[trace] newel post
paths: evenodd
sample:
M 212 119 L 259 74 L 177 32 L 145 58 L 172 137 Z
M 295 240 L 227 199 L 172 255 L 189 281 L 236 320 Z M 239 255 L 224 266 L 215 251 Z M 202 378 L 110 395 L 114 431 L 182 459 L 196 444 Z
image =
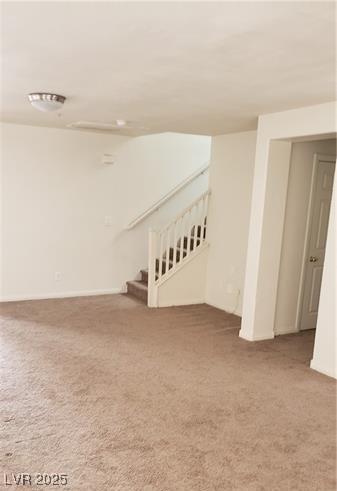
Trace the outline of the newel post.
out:
M 157 307 L 157 294 L 158 288 L 155 284 L 155 268 L 157 249 L 157 234 L 155 230 L 149 229 L 148 254 L 148 307 Z

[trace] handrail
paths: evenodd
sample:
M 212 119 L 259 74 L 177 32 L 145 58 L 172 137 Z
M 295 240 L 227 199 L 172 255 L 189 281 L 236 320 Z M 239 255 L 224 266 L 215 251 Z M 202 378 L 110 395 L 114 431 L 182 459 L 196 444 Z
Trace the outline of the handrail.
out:
M 182 189 L 195 179 L 204 173 L 209 167 L 209 162 L 205 163 L 205 164 L 176 186 L 162 198 L 144 212 L 137 217 L 132 221 L 125 227 L 128 231 L 134 227 L 139 223 L 145 219 L 170 199 Z
M 188 206 L 181 212 L 172 220 L 160 230 L 157 231 L 160 233 L 164 233 L 167 229 L 171 227 L 171 225 L 175 223 L 179 220 L 191 209 L 205 197 L 210 195 L 212 190 L 208 189 L 203 193 L 196 198 L 193 202 L 191 202 L 189 206 Z

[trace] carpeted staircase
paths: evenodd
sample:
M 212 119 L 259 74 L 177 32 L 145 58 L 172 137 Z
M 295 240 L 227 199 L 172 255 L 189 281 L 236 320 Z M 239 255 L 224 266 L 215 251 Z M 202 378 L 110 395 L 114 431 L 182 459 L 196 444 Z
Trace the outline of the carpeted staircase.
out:
M 139 299 L 145 303 L 147 303 L 148 295 L 148 269 L 144 269 L 140 271 L 141 279 L 127 282 L 127 293 Z M 191 228 L 190 249 L 191 251 L 194 247 L 194 242 L 196 239 L 196 246 L 200 244 L 200 238 L 203 230 L 203 239 L 206 235 L 206 218 L 204 227 L 199 226 Z M 188 239 L 186 236 L 177 241 L 176 256 L 178 262 L 182 256 L 183 259 L 187 255 Z M 162 272 L 164 273 L 169 271 L 173 265 L 174 248 L 172 246 L 169 251 L 168 262 L 168 268 L 166 271 L 166 251 L 163 255 L 162 264 Z M 160 260 L 156 258 L 156 272 L 159 273 Z

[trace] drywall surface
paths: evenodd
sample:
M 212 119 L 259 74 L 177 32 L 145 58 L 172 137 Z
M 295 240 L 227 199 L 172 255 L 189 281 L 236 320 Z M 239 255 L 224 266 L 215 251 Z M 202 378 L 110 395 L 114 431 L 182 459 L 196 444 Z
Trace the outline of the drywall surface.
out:
M 337 379 L 337 359 L 336 355 L 337 339 L 337 330 L 336 325 L 337 321 L 336 308 L 337 289 L 336 282 L 336 272 L 337 264 L 336 255 L 337 245 L 336 236 L 337 232 L 336 219 L 336 197 L 337 173 L 335 172 L 333 197 L 332 198 L 325 261 L 325 265 L 328 264 L 328 267 L 324 267 L 316 332 L 313 358 L 311 362 L 311 368 Z
M 287 139 L 317 135 L 325 135 L 335 133 L 337 128 L 335 116 L 337 104 L 333 102 L 284 112 L 265 115 L 259 117 L 254 174 L 254 179 L 249 233 L 242 322 L 240 336 L 249 340 L 267 339 L 274 337 L 274 326 L 279 268 L 274 267 L 280 264 L 281 245 L 284 221 L 282 202 L 286 203 L 287 187 L 284 179 L 278 191 L 277 198 L 280 204 L 280 211 L 279 218 L 276 213 L 272 223 L 269 219 L 269 211 L 273 206 L 275 197 L 268 191 L 273 188 L 277 189 L 276 182 L 279 177 L 270 164 L 269 156 L 271 148 L 271 142 L 276 139 Z M 326 259 L 324 267 L 332 267 Z
M 136 277 L 140 268 L 147 267 L 147 235 L 149 226 L 160 227 L 208 188 L 208 175 L 203 175 L 146 220 L 131 230 L 125 230 L 126 225 L 183 180 L 209 160 L 210 138 L 190 135 L 164 134 L 133 138 L 85 132 L 9 124 L 1 124 L 2 139 L 1 160 L 2 186 L 1 190 L 2 224 L 1 260 L 2 264 L 1 287 L 1 300 L 82 295 L 117 292 L 125 289 L 125 282 Z M 112 154 L 116 162 L 112 165 L 102 164 L 101 160 L 104 153 Z
M 280 334 L 296 331 L 297 310 L 301 276 L 302 259 L 304 253 L 306 225 L 314 160 L 314 153 L 336 155 L 336 140 L 324 140 L 307 142 L 293 143 L 288 184 L 286 209 L 282 245 L 275 319 L 275 333 Z
M 206 246 L 201 252 L 189 260 L 182 268 L 178 270 L 161 285 L 158 287 L 158 307 L 164 307 L 178 305 L 185 305 L 203 303 L 205 302 L 205 293 L 206 277 L 207 261 L 209 250 Z
M 207 240 L 210 244 L 207 274 L 206 302 L 224 310 L 241 315 L 242 309 L 242 299 L 248 239 L 248 233 L 256 141 L 256 131 L 239 133 L 213 137 L 212 144 L 210 175 L 210 184 L 211 192 L 207 228 Z

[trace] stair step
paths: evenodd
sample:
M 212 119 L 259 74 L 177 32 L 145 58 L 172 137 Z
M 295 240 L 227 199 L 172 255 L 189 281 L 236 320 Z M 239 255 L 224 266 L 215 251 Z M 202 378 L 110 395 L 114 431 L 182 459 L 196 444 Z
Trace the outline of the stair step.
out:
M 145 271 L 145 269 L 140 271 L 141 273 L 141 281 L 145 283 L 146 284 L 148 284 L 148 270 L 146 269 Z
M 127 284 L 127 293 L 134 296 L 143 301 L 147 304 L 148 291 L 148 287 L 146 283 L 142 281 L 128 281 Z
M 141 275 L 141 281 L 127 281 L 127 292 L 147 303 L 148 291 L 148 269 L 144 269 L 140 271 Z M 201 234 L 205 239 L 206 231 L 206 227 L 199 226 L 195 227 L 192 227 L 190 241 L 190 250 L 201 244 Z M 187 255 L 188 251 L 187 249 L 188 241 L 188 237 L 185 236 L 177 241 L 176 254 L 176 259 L 178 262 Z M 170 247 L 169 254 L 168 268 L 166 272 L 166 267 L 167 259 L 165 250 L 162 260 L 162 275 L 169 271 L 173 267 L 174 251 L 174 247 Z M 156 258 L 156 264 L 155 268 L 156 272 L 156 280 L 158 277 L 160 260 Z M 205 220 L 205 226 L 206 224 L 206 218 Z
M 142 277 L 141 281 L 147 284 L 148 286 L 148 269 L 144 270 L 141 270 L 141 273 Z M 155 278 L 157 281 L 158 277 L 158 272 L 156 272 Z
M 176 252 L 176 261 L 180 262 L 188 253 L 188 241 L 189 243 L 189 249 L 192 250 L 201 243 L 201 236 L 205 240 L 206 232 L 206 217 L 204 222 L 205 226 L 192 226 L 191 231 L 190 242 L 187 237 L 182 237 L 177 241 Z M 127 293 L 147 303 L 148 297 L 148 283 L 149 277 L 147 268 L 140 271 L 141 275 L 141 281 L 127 281 Z M 164 274 L 173 268 L 174 251 L 174 247 L 170 247 L 168 257 L 166 259 L 166 250 L 163 254 L 162 262 L 162 274 Z M 155 272 L 156 270 L 155 278 L 158 279 L 159 273 L 160 259 L 156 259 Z M 166 265 L 168 262 L 168 267 L 166 272 Z

